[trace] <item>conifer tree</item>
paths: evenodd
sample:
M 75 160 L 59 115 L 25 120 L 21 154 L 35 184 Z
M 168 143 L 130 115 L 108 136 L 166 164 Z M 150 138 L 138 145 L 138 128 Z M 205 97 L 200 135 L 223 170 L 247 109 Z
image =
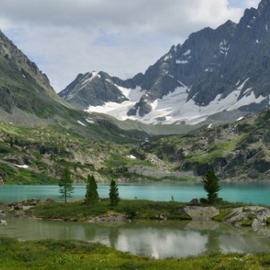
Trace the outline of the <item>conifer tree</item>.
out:
M 110 186 L 109 196 L 110 200 L 111 206 L 116 206 L 118 203 L 120 199 L 119 197 L 119 193 L 117 184 L 114 179 L 113 181 L 112 179 Z
M 65 168 L 63 175 L 63 176 L 59 182 L 59 191 L 61 195 L 61 196 L 64 200 L 65 204 L 67 203 L 67 199 L 72 197 L 73 188 L 72 183 L 71 175 L 69 169 L 67 168 Z
M 98 194 L 96 181 L 94 176 L 92 176 L 88 175 L 86 190 L 85 200 L 86 204 L 92 205 L 97 203 L 99 199 L 99 195 Z
M 219 180 L 217 176 L 215 174 L 213 170 L 212 170 L 208 172 L 204 178 L 203 176 L 203 184 L 204 188 L 207 193 L 208 201 L 209 204 L 214 204 L 218 199 L 218 193 L 220 190 Z

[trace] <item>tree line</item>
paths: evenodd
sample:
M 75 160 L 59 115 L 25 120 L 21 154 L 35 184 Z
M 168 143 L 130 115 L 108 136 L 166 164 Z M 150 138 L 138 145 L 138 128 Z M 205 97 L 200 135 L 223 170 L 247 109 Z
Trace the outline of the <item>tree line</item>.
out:
M 202 182 L 204 188 L 207 194 L 207 199 L 201 199 L 201 201 L 212 205 L 216 203 L 221 200 L 218 196 L 218 193 L 220 190 L 219 180 L 213 170 L 211 170 L 203 177 Z M 59 191 L 66 204 L 67 200 L 72 197 L 73 189 L 71 174 L 69 170 L 65 168 L 63 176 L 59 182 Z M 98 189 L 95 177 L 92 175 L 88 175 L 85 198 L 85 203 L 89 205 L 95 205 L 99 200 Z M 110 184 L 109 197 L 111 207 L 112 206 L 116 206 L 119 202 L 120 198 L 119 197 L 119 193 L 118 186 L 115 180 L 112 180 Z
M 65 169 L 62 177 L 59 182 L 59 191 L 65 203 L 65 205 L 70 197 L 71 199 L 74 188 L 73 187 L 73 183 L 69 169 Z M 99 200 L 98 189 L 95 177 L 92 175 L 88 175 L 86 189 L 85 199 L 85 203 L 89 205 L 93 205 L 97 204 Z M 115 180 L 112 180 L 110 184 L 109 197 L 111 207 L 112 206 L 116 206 L 119 202 L 120 200 L 118 186 Z

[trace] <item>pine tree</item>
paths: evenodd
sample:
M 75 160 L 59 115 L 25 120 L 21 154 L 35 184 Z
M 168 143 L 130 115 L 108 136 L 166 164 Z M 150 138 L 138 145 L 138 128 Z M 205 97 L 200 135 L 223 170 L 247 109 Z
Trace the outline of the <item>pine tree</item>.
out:
M 203 176 L 203 184 L 204 188 L 207 193 L 208 201 L 209 204 L 214 204 L 218 199 L 218 193 L 220 190 L 219 180 L 217 176 L 215 174 L 213 170 L 211 172 L 210 170 L 204 178 Z
M 120 199 L 119 197 L 119 193 L 117 183 L 113 180 L 112 179 L 110 186 L 109 196 L 110 200 L 111 206 L 116 206 L 118 203 Z
M 85 200 L 86 204 L 93 204 L 97 203 L 99 199 L 99 195 L 98 194 L 96 181 L 94 177 L 95 176 L 92 176 L 88 175 L 87 185 L 86 187 L 86 191 Z
M 67 199 L 72 197 L 73 188 L 72 183 L 71 175 L 69 170 L 67 167 L 64 171 L 63 176 L 59 182 L 59 191 L 61 195 L 61 196 L 64 200 L 65 204 L 67 203 Z

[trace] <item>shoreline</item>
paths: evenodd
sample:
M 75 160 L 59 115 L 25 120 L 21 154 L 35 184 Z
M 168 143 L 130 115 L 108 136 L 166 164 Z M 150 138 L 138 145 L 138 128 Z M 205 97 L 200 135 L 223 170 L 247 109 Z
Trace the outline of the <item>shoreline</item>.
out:
M 0 205 L 0 223 L 5 224 L 5 216 L 18 217 L 28 217 L 36 220 L 70 222 L 77 222 L 89 224 L 117 224 L 130 223 L 140 221 L 147 221 L 159 222 L 170 221 L 181 222 L 186 221 L 217 222 L 232 225 L 236 227 L 250 227 L 255 230 L 262 227 L 266 227 L 270 226 L 270 207 L 256 205 L 234 204 L 226 202 L 222 202 L 214 205 L 210 205 L 199 203 L 195 200 L 189 203 L 169 202 L 160 202 L 137 200 L 121 200 L 118 206 L 111 207 L 108 200 L 101 200 L 94 206 L 87 205 L 82 201 L 70 202 L 66 204 L 61 203 L 50 200 L 45 201 L 33 200 L 15 203 Z

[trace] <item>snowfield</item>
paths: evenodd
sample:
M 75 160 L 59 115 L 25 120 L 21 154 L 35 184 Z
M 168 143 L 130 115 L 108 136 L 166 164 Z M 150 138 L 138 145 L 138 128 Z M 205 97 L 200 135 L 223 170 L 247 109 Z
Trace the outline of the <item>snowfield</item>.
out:
M 152 110 L 151 112 L 143 117 L 137 116 L 128 116 L 127 113 L 140 99 L 145 93 L 147 92 L 138 87 L 135 89 L 129 89 L 115 85 L 128 100 L 121 103 L 111 102 L 107 102 L 101 106 L 91 106 L 85 111 L 107 114 L 123 121 L 129 119 L 139 121 L 148 124 L 179 124 L 183 123 L 191 125 L 196 125 L 206 120 L 211 115 L 224 111 L 231 111 L 236 110 L 244 106 L 254 103 L 258 104 L 270 97 L 256 96 L 251 88 L 247 88 L 244 92 L 243 90 L 249 78 L 245 79 L 245 80 L 237 82 L 235 90 L 226 96 L 219 94 L 211 103 L 206 106 L 198 106 L 193 99 L 188 100 L 188 93 L 190 89 L 182 83 L 178 82 L 183 86 L 176 88 L 174 92 L 172 92 L 165 96 L 150 103 Z

